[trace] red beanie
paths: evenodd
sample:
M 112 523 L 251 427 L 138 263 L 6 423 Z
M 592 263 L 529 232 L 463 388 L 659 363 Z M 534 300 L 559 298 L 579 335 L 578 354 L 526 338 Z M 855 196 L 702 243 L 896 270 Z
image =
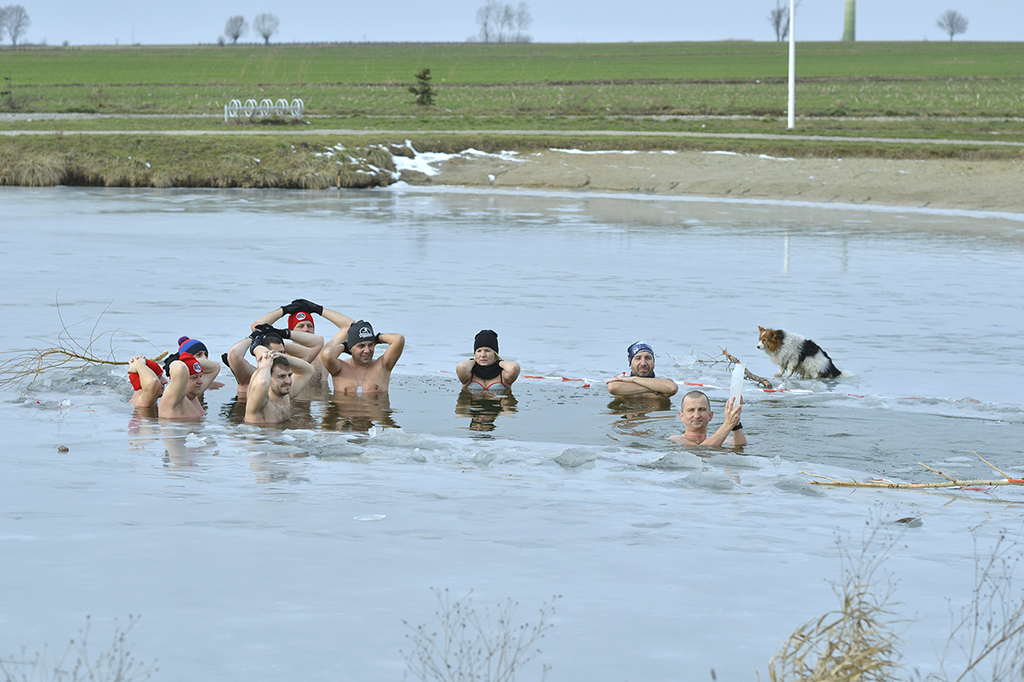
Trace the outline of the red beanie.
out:
M 182 361 L 189 369 L 190 374 L 192 376 L 203 373 L 201 364 L 200 363 L 195 356 L 190 353 L 180 353 L 178 360 Z
M 298 323 L 308 321 L 314 324 L 312 314 L 304 311 L 299 311 L 289 315 L 288 320 L 288 329 L 293 330 Z
M 132 386 L 135 391 L 141 390 L 141 380 L 137 372 L 129 372 L 129 378 Z M 147 359 L 145 364 L 158 376 L 163 374 L 163 368 L 155 361 Z

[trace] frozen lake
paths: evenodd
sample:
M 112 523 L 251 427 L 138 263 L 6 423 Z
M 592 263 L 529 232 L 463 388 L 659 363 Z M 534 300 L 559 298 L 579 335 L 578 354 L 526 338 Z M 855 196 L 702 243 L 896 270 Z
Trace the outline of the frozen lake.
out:
M 751 680 L 796 627 L 836 606 L 829 582 L 840 577 L 836 535 L 857 552 L 865 526 L 920 515 L 922 525 L 904 529 L 886 569 L 896 582 L 907 670 L 933 671 L 949 631 L 949 608 L 968 601 L 976 554 L 986 555 L 1003 531 L 1019 536 L 1024 492 L 1013 487 L 925 492 L 833 489 L 808 485 L 806 472 L 846 479 L 942 480 L 917 462 L 960 478 L 999 479 L 973 452 L 1015 477 L 1023 473 L 1022 442 L 1024 217 L 561 193 L 513 193 L 396 188 L 364 192 L 181 191 L 3 188 L 1 351 L 53 346 L 64 322 L 78 341 L 110 329 L 117 359 L 169 350 L 183 333 L 202 340 L 218 357 L 263 313 L 300 296 L 408 338 L 388 399 L 341 406 L 316 399 L 298 411 L 289 429 L 241 425 L 230 372 L 220 375 L 228 386 L 207 394 L 208 417 L 199 425 L 164 424 L 134 416 L 123 370 L 45 376 L 31 392 L 3 392 L 0 516 L 0 658 L 65 644 L 92 615 L 92 646 L 98 650 L 130 613 L 143 616 L 128 637 L 133 655 L 160 666 L 154 680 L 399 680 L 405 672 L 406 622 L 436 626 L 434 588 L 472 595 L 477 610 L 515 599 L 519 617 L 533 622 L 541 604 L 561 594 L 539 657 L 519 677 L 573 682 L 694 679 Z M 720 420 L 731 372 L 708 359 L 724 348 L 770 379 L 775 369 L 757 346 L 757 325 L 786 328 L 816 340 L 850 376 L 835 382 L 791 381 L 791 393 L 766 393 L 747 383 L 743 421 L 750 443 L 740 452 L 693 453 L 666 441 L 681 430 L 677 406 L 611 402 L 603 381 L 627 368 L 626 346 L 641 339 L 655 347 L 658 375 L 707 386 Z M 524 376 L 501 408 L 460 399 L 453 366 L 472 354 L 472 336 L 483 327 L 498 331 L 503 356 L 521 362 Z

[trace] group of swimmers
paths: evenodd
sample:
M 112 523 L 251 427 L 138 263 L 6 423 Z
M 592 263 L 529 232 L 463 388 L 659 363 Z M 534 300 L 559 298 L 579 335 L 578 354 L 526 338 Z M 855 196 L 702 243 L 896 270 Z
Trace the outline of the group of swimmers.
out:
M 352 318 L 304 299 L 296 299 L 253 321 L 250 332 L 220 357 L 236 379 L 238 396 L 245 399 L 245 423 L 270 425 L 291 419 L 291 398 L 313 385 L 325 383 L 328 375 L 335 394 L 358 396 L 388 394 L 391 374 L 404 349 L 405 337 L 397 333 L 376 333 L 369 322 Z M 179 339 L 178 351 L 167 357 L 162 365 L 141 355 L 132 358 L 127 368 L 134 392 L 130 402 L 141 410 L 155 410 L 159 418 L 194 420 L 206 415 L 201 399 L 206 390 L 224 385 L 215 381 L 223 364 L 211 358 L 203 342 L 184 336 Z M 474 337 L 474 357 L 458 363 L 454 372 L 466 392 L 507 395 L 522 371 L 519 363 L 500 358 L 496 331 L 484 329 Z M 707 395 L 693 390 L 683 397 L 679 415 L 687 431 L 670 439 L 686 445 L 742 445 L 747 442 L 740 421 L 742 399 L 726 402 L 724 423 L 709 436 L 707 430 L 714 415 Z M 619 398 L 668 399 L 679 390 L 674 380 L 655 377 L 655 356 L 649 343 L 636 342 L 627 349 L 630 372 L 607 380 L 608 393 Z M 327 319 L 339 329 L 329 342 L 315 333 L 314 315 Z M 375 357 L 378 345 L 388 346 L 380 357 Z M 286 317 L 286 327 L 273 326 Z

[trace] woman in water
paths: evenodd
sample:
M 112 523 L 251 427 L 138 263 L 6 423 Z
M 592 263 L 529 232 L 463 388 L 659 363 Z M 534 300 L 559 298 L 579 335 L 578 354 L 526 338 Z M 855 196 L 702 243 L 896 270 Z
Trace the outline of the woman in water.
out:
M 504 392 L 509 389 L 520 373 L 520 366 L 517 362 L 503 360 L 499 357 L 497 334 L 491 330 L 482 330 L 476 335 L 474 343 L 474 358 L 459 363 L 456 368 L 456 374 L 465 389 L 472 391 Z

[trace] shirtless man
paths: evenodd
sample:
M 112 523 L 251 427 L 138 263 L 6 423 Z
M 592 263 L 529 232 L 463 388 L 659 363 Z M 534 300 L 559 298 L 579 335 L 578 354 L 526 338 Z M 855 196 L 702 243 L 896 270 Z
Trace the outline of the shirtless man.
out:
M 747 443 L 740 420 L 742 408 L 742 397 L 730 398 L 726 403 L 724 423 L 709 437 L 707 433 L 708 427 L 714 415 L 707 395 L 700 391 L 696 390 L 689 392 L 683 397 L 679 415 L 686 428 L 686 432 L 681 435 L 673 435 L 668 438 L 674 442 L 694 446 L 741 446 Z
M 158 408 L 158 416 L 163 419 L 197 420 L 205 416 L 205 410 L 199 401 L 204 371 L 200 360 L 189 353 L 171 355 L 165 362 L 165 369 L 169 379 Z
M 128 373 L 134 392 L 130 402 L 138 408 L 151 408 L 156 407 L 158 400 L 161 396 L 168 381 L 163 369 L 158 363 L 143 356 L 135 356 L 128 362 Z
M 269 324 L 257 322 L 253 326 L 252 334 L 235 343 L 226 354 L 229 366 L 238 384 L 237 394 L 245 397 L 252 374 L 257 370 L 246 358 L 246 350 L 255 358 L 259 356 L 256 351 L 261 347 L 268 350 L 285 352 L 289 357 L 296 358 L 308 363 L 315 361 L 323 345 L 323 337 L 306 332 L 272 328 Z
M 257 367 L 250 380 L 246 403 L 245 422 L 252 424 L 263 424 L 280 423 L 291 419 L 291 393 L 300 393 L 312 376 L 312 365 L 298 358 L 288 358 L 285 353 L 278 351 L 261 350 L 257 363 Z
M 359 395 L 375 393 L 388 393 L 391 373 L 404 350 L 405 337 L 399 333 L 375 334 L 370 323 L 360 320 L 345 329 L 341 329 L 324 348 L 321 354 L 324 366 L 331 375 L 335 394 L 350 394 Z M 388 348 L 380 358 L 374 359 L 376 344 L 387 344 Z M 353 357 L 343 360 L 339 358 L 342 352 L 348 352 Z
M 339 329 L 346 329 L 354 322 L 352 318 L 305 299 L 295 299 L 290 303 L 268 313 L 253 323 L 253 329 L 262 324 L 272 325 L 287 315 L 287 327 L 293 333 L 297 331 L 314 335 L 315 331 L 314 313 L 330 321 Z M 313 376 L 311 381 L 315 383 L 322 381 L 327 375 L 319 356 L 320 350 L 318 349 L 314 359 L 302 358 L 313 365 Z M 321 348 L 324 343 L 321 338 Z M 298 390 L 292 393 L 297 394 Z
M 674 396 L 678 390 L 677 384 L 670 379 L 656 378 L 654 370 L 655 360 L 652 348 L 648 343 L 636 342 L 627 349 L 630 368 L 630 376 L 623 375 L 614 377 L 606 381 L 608 391 L 613 395 L 619 397 L 655 397 L 662 398 Z

